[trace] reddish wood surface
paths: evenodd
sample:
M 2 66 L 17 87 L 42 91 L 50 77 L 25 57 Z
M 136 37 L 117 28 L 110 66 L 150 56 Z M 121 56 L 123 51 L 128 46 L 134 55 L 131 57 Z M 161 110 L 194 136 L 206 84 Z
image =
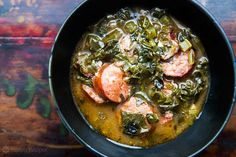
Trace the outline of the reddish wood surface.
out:
M 56 113 L 51 100 L 47 79 L 48 61 L 50 54 L 50 50 L 57 32 L 62 23 L 68 14 L 79 4 L 81 0 L 0 0 L 0 94 L 0 157 L 5 156 L 28 156 L 32 157 L 41 156 L 61 156 L 65 157 L 74 156 L 94 156 L 78 144 L 71 135 L 69 135 L 61 123 Z M 236 0 L 199 0 L 202 4 L 212 12 L 222 25 L 226 32 L 236 52 Z M 207 157 L 211 156 L 232 157 L 236 157 L 236 108 L 233 113 L 228 124 L 220 136 L 206 149 L 199 156 Z

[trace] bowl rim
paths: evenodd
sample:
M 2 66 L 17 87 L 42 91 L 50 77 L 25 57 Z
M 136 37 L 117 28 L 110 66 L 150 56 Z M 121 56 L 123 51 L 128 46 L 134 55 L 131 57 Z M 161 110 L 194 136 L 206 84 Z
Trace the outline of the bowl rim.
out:
M 231 115 L 236 102 L 236 58 L 234 53 L 234 49 L 233 49 L 230 41 L 225 32 L 223 28 L 218 21 L 209 10 L 198 1 L 196 0 L 191 0 L 190 3 L 200 10 L 203 14 L 207 16 L 209 20 L 213 23 L 228 47 L 232 64 L 234 66 L 233 71 L 234 75 L 234 84 L 233 97 L 231 102 L 229 111 L 225 119 L 225 120 L 220 128 L 212 138 L 203 146 L 200 149 L 193 153 L 189 155 L 190 157 L 194 156 L 198 154 L 208 147 L 219 135 L 223 130 L 228 122 Z M 52 70 L 51 68 L 53 57 L 55 46 L 60 35 L 63 29 L 67 22 L 70 18 L 80 7 L 86 3 L 92 0 L 81 0 L 77 6 L 75 6 L 65 19 L 60 28 L 58 31 L 51 49 L 51 52 L 49 60 L 48 69 L 48 78 L 50 91 L 53 101 L 54 105 L 63 125 L 69 130 L 78 142 L 83 145 L 90 151 L 95 154 L 101 156 L 106 156 L 106 155 L 98 151 L 94 148 L 93 148 L 77 135 L 74 130 L 67 121 L 66 119 L 60 110 L 60 108 L 58 104 L 57 103 L 52 85 Z

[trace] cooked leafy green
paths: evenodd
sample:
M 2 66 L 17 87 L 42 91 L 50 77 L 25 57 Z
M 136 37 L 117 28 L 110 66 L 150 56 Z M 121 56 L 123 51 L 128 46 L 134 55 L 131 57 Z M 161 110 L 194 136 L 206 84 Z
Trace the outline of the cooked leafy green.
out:
M 124 26 L 124 30 L 128 33 L 132 33 L 136 31 L 138 26 L 137 25 L 135 21 L 133 20 L 129 20 L 131 21 L 127 21 Z
M 196 96 L 201 92 L 203 88 L 202 87 L 203 83 L 201 79 L 199 77 L 199 81 L 193 82 L 195 81 L 189 80 L 188 80 L 185 82 L 180 83 L 178 86 L 178 88 L 176 94 L 180 100 L 184 101 L 188 101 L 192 99 Z
M 147 125 L 145 121 L 145 117 L 141 114 L 137 114 L 133 113 L 122 112 L 121 114 L 122 118 L 122 124 L 124 129 L 123 130 L 124 133 L 130 135 L 138 135 L 142 133 L 145 133 L 148 129 Z
M 149 27 L 150 25 L 151 27 L 151 23 L 148 17 L 146 16 L 141 15 L 138 20 L 138 22 L 139 26 L 145 29 Z
M 113 40 L 117 40 L 117 41 L 122 37 L 123 33 L 124 32 L 120 29 L 117 28 L 113 30 L 107 34 L 106 34 L 102 40 L 106 45 L 109 41 Z
M 101 38 L 97 35 L 93 34 L 88 34 L 86 40 L 85 44 L 85 48 L 87 48 L 92 51 L 96 51 L 102 49 L 104 47 L 104 43 L 103 43 Z
M 182 51 L 184 52 L 188 50 L 192 47 L 192 45 L 188 39 L 184 39 L 181 43 L 180 41 L 180 44 L 179 44 Z

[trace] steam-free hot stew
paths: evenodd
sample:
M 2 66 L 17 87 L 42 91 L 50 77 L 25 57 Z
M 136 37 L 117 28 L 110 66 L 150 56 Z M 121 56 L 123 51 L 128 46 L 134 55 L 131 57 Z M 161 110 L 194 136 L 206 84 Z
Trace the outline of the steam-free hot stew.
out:
M 115 14 L 106 16 L 97 23 L 89 28 L 78 43 L 78 45 L 72 59 L 71 70 L 71 87 L 74 98 L 79 110 L 88 122 L 90 126 L 101 134 L 116 142 L 133 146 L 147 147 L 166 142 L 173 139 L 194 123 L 199 116 L 207 95 L 209 85 L 208 68 L 208 59 L 199 38 L 164 10 L 157 8 L 150 10 L 124 8 L 120 10 Z

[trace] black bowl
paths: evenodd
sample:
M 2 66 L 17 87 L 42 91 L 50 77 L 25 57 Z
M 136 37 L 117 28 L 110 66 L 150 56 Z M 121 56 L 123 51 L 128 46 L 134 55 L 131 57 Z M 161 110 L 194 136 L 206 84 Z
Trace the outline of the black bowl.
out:
M 235 80 L 234 55 L 232 47 L 223 30 L 215 19 L 205 8 L 195 1 L 189 0 L 180 0 L 176 1 L 170 0 L 85 0 L 72 12 L 63 25 L 59 32 L 52 50 L 52 55 L 50 59 L 49 70 L 49 80 L 51 90 L 57 104 L 58 113 L 66 127 L 73 133 L 79 142 L 98 155 L 105 156 L 119 157 L 136 156 L 148 156 L 152 157 L 160 156 L 175 157 L 192 156 L 198 153 L 208 146 L 219 134 L 222 130 L 227 122 L 231 113 L 233 107 L 235 94 Z M 114 13 L 124 7 L 138 7 L 150 9 L 156 7 L 167 9 L 173 16 L 190 28 L 200 37 L 206 50 L 210 63 L 210 68 L 211 84 L 208 98 L 201 116 L 192 126 L 174 140 L 146 149 L 136 149 L 122 146 L 112 143 L 105 137 L 92 130 L 86 123 L 77 110 L 72 98 L 72 93 L 70 87 L 69 74 L 71 58 L 76 46 L 77 42 L 85 31 L 87 27 L 95 23 L 104 16 L 109 13 Z

